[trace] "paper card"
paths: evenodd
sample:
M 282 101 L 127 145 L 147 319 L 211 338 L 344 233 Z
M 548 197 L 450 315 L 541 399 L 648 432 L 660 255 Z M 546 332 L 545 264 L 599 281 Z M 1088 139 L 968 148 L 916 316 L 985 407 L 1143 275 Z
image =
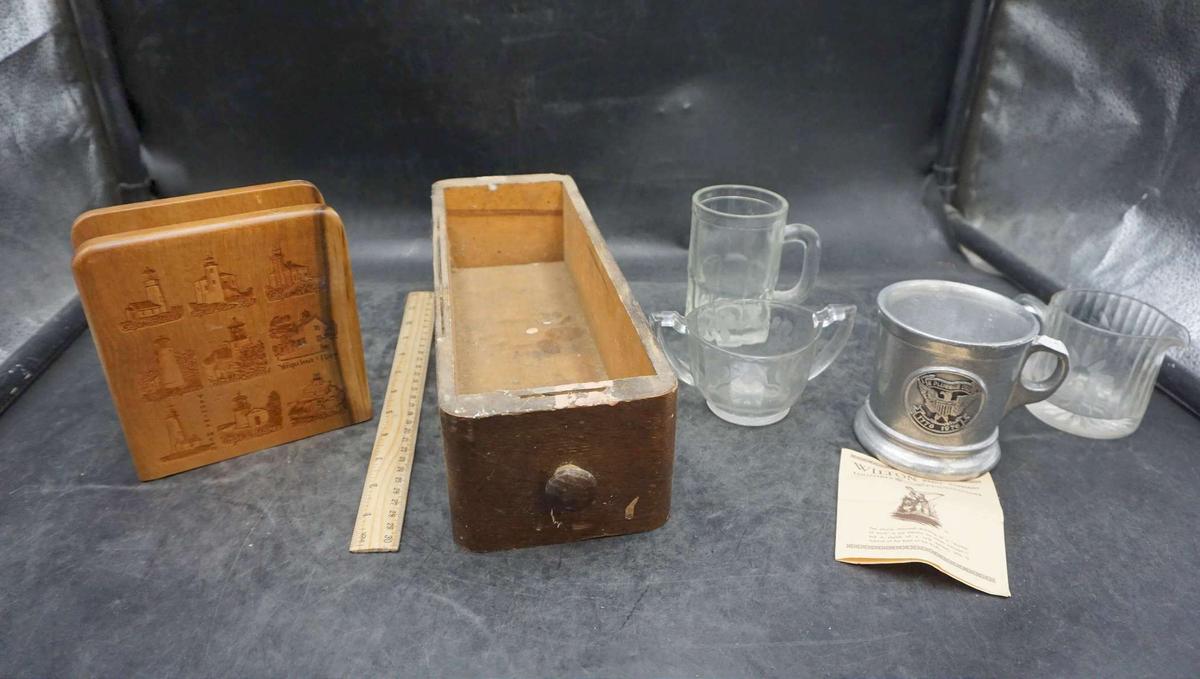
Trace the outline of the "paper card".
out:
M 835 560 L 853 564 L 925 563 L 970 586 L 993 595 L 1010 596 L 1006 562 L 1003 513 L 990 473 L 969 481 L 948 482 L 926 479 L 898 471 L 871 457 L 848 449 L 842 449 L 838 484 Z

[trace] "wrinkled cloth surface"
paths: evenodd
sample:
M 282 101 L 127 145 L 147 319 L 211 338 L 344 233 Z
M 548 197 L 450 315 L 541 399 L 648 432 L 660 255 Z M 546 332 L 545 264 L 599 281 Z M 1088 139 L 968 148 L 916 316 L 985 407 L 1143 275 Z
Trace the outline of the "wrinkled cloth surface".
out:
M 71 252 L 69 234 L 72 221 L 82 211 L 114 202 L 117 188 L 108 155 L 108 149 L 87 72 L 66 3 L 37 0 L 11 0 L 0 12 L 0 284 L 0 365 L 75 296 L 70 269 Z
M 1194 3 L 1141 0 L 1097 4 L 1078 1 L 1003 0 L 997 4 L 974 112 L 975 120 L 963 154 L 958 203 L 967 220 L 1027 263 L 1066 286 L 1120 291 L 1150 302 L 1189 328 L 1194 342 L 1189 351 L 1172 353 L 1193 376 L 1200 378 L 1200 197 L 1196 187 L 1200 171 L 1200 42 L 1200 6 Z
M 924 172 L 932 158 L 966 10 L 959 0 L 899 0 L 882 7 L 870 0 L 807 3 L 749 2 L 648 3 L 638 0 L 592 3 L 474 1 L 462 3 L 377 2 L 348 12 L 341 2 L 312 2 L 299 12 L 291 2 L 186 3 L 163 0 L 103 2 L 123 80 L 140 121 L 147 166 L 164 194 L 174 195 L 291 178 L 312 180 L 345 218 L 357 263 L 393 266 L 397 258 L 427 259 L 427 228 L 396 229 L 396 210 L 427 210 L 431 182 L 449 177 L 548 172 L 571 174 L 596 210 L 625 206 L 621 219 L 602 219 L 608 239 L 636 254 L 671 252 L 688 239 L 664 218 L 688 214 L 690 192 L 710 183 L 749 183 L 777 190 L 792 200 L 792 220 L 812 223 L 833 246 L 849 228 L 870 220 L 878 238 L 828 250 L 842 262 L 937 258 L 938 234 L 924 234 L 926 249 L 905 247 L 913 234 L 897 226 L 917 209 L 893 179 Z M 862 207 L 864 203 L 893 206 L 895 218 Z

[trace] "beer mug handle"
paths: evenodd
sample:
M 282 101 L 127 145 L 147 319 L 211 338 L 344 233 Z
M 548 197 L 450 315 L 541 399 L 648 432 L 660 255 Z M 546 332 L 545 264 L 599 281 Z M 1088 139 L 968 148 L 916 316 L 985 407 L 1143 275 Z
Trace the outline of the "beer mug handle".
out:
M 1044 400 L 1052 395 L 1069 375 L 1070 361 L 1068 351 L 1061 341 L 1045 336 L 1039 335 L 1034 339 L 1026 353 L 1018 374 L 1018 381 L 1005 409 L 1005 413 L 1016 407 Z M 1040 380 L 1026 380 L 1023 374 L 1026 363 L 1034 354 L 1040 352 L 1048 353 L 1057 358 L 1055 368 L 1049 376 Z
M 799 223 L 786 225 L 783 231 L 782 247 L 786 247 L 790 243 L 797 243 L 803 246 L 804 250 L 800 280 L 792 287 L 785 290 L 774 290 L 772 298 L 780 301 L 797 303 L 801 301 L 807 296 L 817 279 L 821 250 L 820 237 L 816 230 L 809 226 Z
M 836 358 L 844 348 L 850 336 L 856 313 L 856 307 L 852 305 L 829 305 L 812 314 L 814 326 L 818 331 L 817 342 L 821 342 L 829 327 L 834 327 L 831 336 L 824 340 L 824 345 L 818 350 L 809 375 L 810 380 L 822 373 Z
M 674 340 L 687 335 L 687 329 L 684 317 L 675 311 L 655 312 L 652 316 L 655 323 L 658 340 L 668 360 L 680 379 L 687 384 L 695 386 L 692 372 L 686 358 L 686 346 L 682 352 L 674 350 L 663 329 L 669 328 L 675 332 Z

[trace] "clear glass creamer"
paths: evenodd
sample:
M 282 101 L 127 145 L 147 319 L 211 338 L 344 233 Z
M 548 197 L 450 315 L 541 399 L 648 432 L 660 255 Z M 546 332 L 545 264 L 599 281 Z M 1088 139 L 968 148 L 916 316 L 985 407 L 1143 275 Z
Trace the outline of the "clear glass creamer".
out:
M 1060 388 L 1047 400 L 1026 406 L 1033 415 L 1057 429 L 1088 438 L 1111 439 L 1127 436 L 1138 428 L 1148 405 L 1167 349 L 1189 346 L 1190 338 L 1186 328 L 1153 306 L 1132 297 L 1097 290 L 1064 290 L 1054 295 L 1048 305 L 1030 295 L 1020 295 L 1013 299 L 1036 314 L 1043 324 L 1042 332 L 1063 341 L 1072 357 L 1070 373 Z M 1026 367 L 1027 375 L 1034 377 L 1051 369 L 1045 359 L 1035 356 Z
M 775 301 L 755 300 L 718 300 L 694 309 L 684 317 L 673 311 L 654 313 L 659 340 L 680 379 L 698 388 L 706 400 L 709 409 L 721 419 L 744 426 L 768 425 L 783 419 L 802 394 L 809 381 L 825 370 L 841 352 L 850 336 L 856 309 L 853 305 L 830 305 L 817 309 Z M 665 329 L 672 329 L 676 335 L 666 336 Z

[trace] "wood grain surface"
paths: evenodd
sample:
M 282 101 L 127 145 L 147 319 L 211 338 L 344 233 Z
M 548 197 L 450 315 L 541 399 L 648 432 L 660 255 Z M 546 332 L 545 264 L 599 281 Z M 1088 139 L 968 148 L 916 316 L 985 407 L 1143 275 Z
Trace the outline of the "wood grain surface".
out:
M 223 217 L 287 206 L 324 203 L 323 196 L 313 184 L 300 180 L 293 180 L 126 204 L 88 211 L 78 216 L 72 227 L 72 247 L 78 249 L 81 244 L 92 238 L 140 229 L 179 224 L 218 217 Z
M 435 333 L 439 399 L 455 540 L 471 550 L 487 551 L 562 542 L 648 530 L 665 523 L 669 514 L 675 427 L 675 379 L 572 180 L 560 174 L 445 180 L 434 185 L 433 208 L 437 325 Z
M 110 234 L 86 239 L 77 249 L 73 265 L 79 291 L 139 478 L 149 480 L 369 419 L 371 407 L 344 228 L 334 209 L 317 203 L 216 216 L 178 224 L 151 225 L 158 217 L 131 218 L 124 229 L 101 210 L 82 223 L 105 224 Z M 244 206 L 246 193 L 236 189 L 225 208 L 212 193 L 202 202 L 176 202 L 167 212 L 178 215 L 179 205 L 200 205 L 199 213 L 210 215 Z M 120 215 L 138 214 L 124 206 L 112 210 Z M 151 213 L 162 209 L 153 202 L 142 204 Z

